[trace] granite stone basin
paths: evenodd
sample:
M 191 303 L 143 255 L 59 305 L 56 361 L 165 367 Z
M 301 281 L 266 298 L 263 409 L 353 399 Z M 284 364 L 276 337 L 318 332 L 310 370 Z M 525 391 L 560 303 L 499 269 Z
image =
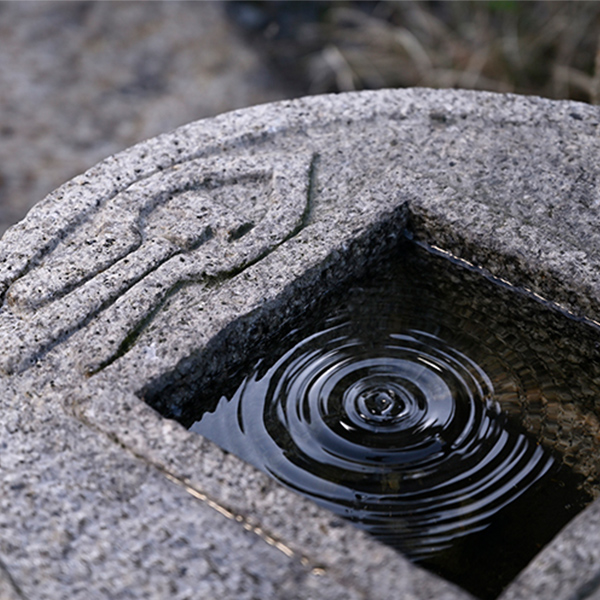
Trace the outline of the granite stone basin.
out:
M 473 266 L 485 276 L 543 301 L 551 309 L 595 327 L 600 318 L 600 284 L 599 109 L 583 104 L 476 92 L 411 89 L 321 96 L 260 106 L 193 123 L 109 158 L 50 194 L 0 240 L 1 442 L 0 578 L 3 597 L 68 598 L 470 598 L 470 594 L 425 570 L 183 426 L 188 401 L 201 389 L 213 386 L 324 296 L 391 255 L 403 235 Z M 500 598 L 600 598 L 600 505 L 596 500 L 556 536 L 506 589 Z M 597 404 L 577 423 L 591 439 L 600 439 Z M 592 471 L 598 460 L 591 449 L 586 455 Z

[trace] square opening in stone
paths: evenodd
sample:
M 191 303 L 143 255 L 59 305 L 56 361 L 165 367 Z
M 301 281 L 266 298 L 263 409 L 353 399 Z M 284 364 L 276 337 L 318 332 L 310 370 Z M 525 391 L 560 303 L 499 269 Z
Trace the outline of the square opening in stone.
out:
M 597 328 L 575 320 L 540 302 L 407 242 L 384 264 L 374 267 L 368 276 L 324 295 L 318 306 L 297 320 L 280 339 L 270 342 L 233 375 L 199 392 L 185 408 L 184 424 L 301 493 L 366 530 L 426 568 L 454 582 L 484 600 L 495 598 L 557 532 L 598 495 L 598 467 L 593 458 L 599 450 L 600 424 L 596 416 L 599 398 L 600 366 Z

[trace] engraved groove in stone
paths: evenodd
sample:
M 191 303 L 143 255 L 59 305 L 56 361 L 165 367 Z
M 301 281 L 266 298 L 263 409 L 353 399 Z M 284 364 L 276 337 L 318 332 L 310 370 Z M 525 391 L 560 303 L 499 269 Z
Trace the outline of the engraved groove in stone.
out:
M 218 186 L 227 187 L 234 200 L 236 195 L 232 193 L 239 180 L 250 179 L 253 184 L 268 181 L 269 171 L 256 165 L 245 165 L 234 160 L 231 173 L 214 172 L 214 166 L 195 161 L 166 173 L 161 173 L 135 183 L 112 199 L 95 217 L 72 235 L 38 266 L 14 283 L 8 290 L 7 299 L 10 305 L 25 310 L 32 310 L 67 295 L 156 237 L 163 237 L 182 250 L 190 250 L 204 235 L 202 225 L 208 220 L 217 227 L 224 203 L 218 192 Z M 248 197 L 235 208 L 229 206 L 229 218 L 240 219 L 248 213 L 250 217 L 259 218 L 264 211 L 256 212 L 256 203 Z M 250 173 L 239 172 L 245 167 L 252 169 Z M 84 272 L 78 264 L 85 264 Z M 42 289 L 39 281 L 45 282 Z
M 89 180 L 96 175 L 82 174 L 58 189 L 49 199 L 34 206 L 22 223 L 28 236 L 29 246 L 27 253 L 15 257 L 11 247 L 13 231 L 9 229 L 3 237 L 3 242 L 10 242 L 4 249 L 4 255 L 0 254 L 0 310 L 3 306 L 6 293 L 10 286 L 36 268 L 71 236 L 75 235 L 111 201 L 118 195 L 124 193 L 132 186 L 154 176 L 164 175 L 189 163 L 197 161 L 214 161 L 215 157 L 227 151 L 232 151 L 251 142 L 256 146 L 280 133 L 279 129 L 270 125 L 268 131 L 262 131 L 259 138 L 246 133 L 236 134 L 225 140 L 220 139 L 215 144 L 210 137 L 200 138 L 203 143 L 197 142 L 201 149 L 177 157 L 161 152 L 162 161 L 152 163 L 150 168 L 145 167 L 137 169 L 132 174 L 130 168 L 124 173 L 119 163 L 120 155 L 108 158 L 92 169 L 103 169 L 102 177 L 109 178 L 113 183 L 113 191 L 104 195 L 95 192 Z M 78 196 L 86 196 L 87 204 L 80 210 L 72 211 L 68 204 L 71 194 L 76 201 Z M 155 150 L 157 140 L 151 139 L 146 142 L 146 148 L 139 158 L 144 159 Z M 85 188 L 84 191 L 73 193 L 73 188 Z M 51 220 L 44 213 L 49 209 L 53 218 Z M 128 150 L 129 159 L 133 158 L 133 150 Z M 44 221 L 44 229 L 39 228 L 40 220 Z M 172 145 L 176 146 L 180 143 L 175 139 Z M 181 149 L 177 147 L 177 153 L 181 155 Z M 61 209 L 61 205 L 66 205 L 66 209 Z M 10 255 L 10 261 L 6 255 L 7 251 Z M 16 234 L 22 237 L 22 231 Z M 103 188 L 107 187 L 104 179 Z M 122 173 L 118 177 L 114 173 Z
M 306 226 L 311 204 L 311 190 L 315 157 L 306 156 L 306 162 L 296 171 L 281 173 L 274 171 L 269 199 L 270 206 L 262 220 L 241 235 L 231 237 L 232 226 L 221 226 L 219 235 L 202 247 L 202 255 L 195 257 L 193 253 L 174 262 L 173 268 L 167 263 L 153 275 L 152 279 L 143 280 L 140 285 L 153 281 L 156 293 L 149 296 L 142 287 L 138 286 L 122 297 L 94 323 L 91 332 L 93 337 L 101 336 L 108 341 L 101 348 L 97 346 L 87 349 L 88 363 L 82 367 L 87 374 L 99 371 L 127 352 L 163 304 L 178 290 L 187 285 L 211 285 L 224 278 L 233 277 L 263 258 Z M 131 314 L 133 306 L 136 314 Z
M 19 340 L 20 346 L 17 352 L 9 342 L 10 354 L 2 358 L 0 363 L 5 371 L 9 373 L 26 367 L 27 363 L 37 359 L 41 355 L 74 331 L 86 325 L 93 318 L 117 299 L 124 291 L 146 277 L 177 250 L 165 240 L 155 240 L 152 244 L 129 255 L 136 263 L 136 269 L 124 269 L 123 263 L 117 263 L 87 282 L 72 293 L 34 312 L 32 317 L 25 323 L 20 323 Z M 15 319 L 9 320 L 6 313 L 0 316 L 0 330 L 14 325 Z
M 53 254 L 45 263 L 17 282 L 10 294 L 12 310 L 0 313 L 0 329 L 20 330 L 0 362 L 1 368 L 7 373 L 26 368 L 33 361 L 80 328 L 102 315 L 96 329 L 107 330 L 107 348 L 92 348 L 92 360 L 99 352 L 98 364 L 110 357 L 134 328 L 182 281 L 198 281 L 227 275 L 258 259 L 278 245 L 300 225 L 306 207 L 310 155 L 298 169 L 281 174 L 269 166 L 268 156 L 233 160 L 226 170 L 218 170 L 209 164 L 189 163 L 185 168 L 142 181 L 117 197 L 95 221 Z M 138 213 L 134 220 L 139 237 L 132 252 L 117 251 L 117 259 L 99 252 L 97 258 L 88 241 L 95 226 L 97 234 L 108 223 L 116 228 L 121 226 L 132 232 L 132 218 L 123 219 L 124 206 L 129 208 L 128 215 Z M 94 278 L 78 272 L 72 261 L 80 253 L 86 253 L 85 265 L 96 263 Z M 55 286 L 40 295 L 35 287 L 46 271 L 54 273 Z M 230 235 L 250 220 L 257 224 L 232 240 Z M 285 185 L 285 194 L 278 189 Z

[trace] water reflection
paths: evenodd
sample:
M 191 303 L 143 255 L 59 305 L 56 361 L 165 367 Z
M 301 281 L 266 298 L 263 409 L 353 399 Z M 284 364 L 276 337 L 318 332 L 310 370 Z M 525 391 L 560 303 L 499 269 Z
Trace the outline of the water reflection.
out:
M 224 400 L 215 413 L 206 415 L 193 429 L 270 473 L 273 477 L 359 524 L 413 558 L 428 558 L 452 545 L 459 538 L 484 528 L 498 511 L 519 496 L 551 469 L 553 458 L 524 434 L 509 430 L 493 399 L 493 387 L 487 375 L 469 358 L 432 334 L 414 330 L 403 333 L 378 332 L 378 343 L 371 339 L 373 330 L 362 331 L 362 322 L 331 320 L 323 330 L 298 342 L 268 369 L 259 368 L 244 381 L 231 400 Z
M 598 423 L 593 414 L 599 394 L 597 333 L 466 272 L 407 246 L 391 269 L 349 289 L 343 299 L 309 319 L 263 356 L 211 412 L 203 413 L 191 428 L 267 472 L 282 483 L 306 495 L 483 598 L 493 598 L 551 537 L 590 500 L 597 490 L 594 451 L 600 440 Z M 565 470 L 564 462 L 576 465 L 580 478 Z

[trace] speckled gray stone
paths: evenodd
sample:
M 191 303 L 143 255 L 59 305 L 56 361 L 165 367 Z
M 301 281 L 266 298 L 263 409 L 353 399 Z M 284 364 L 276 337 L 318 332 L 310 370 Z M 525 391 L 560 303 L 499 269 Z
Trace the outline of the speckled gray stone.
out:
M 413 89 L 324 96 L 260 106 L 193 123 L 110 158 L 55 191 L 0 240 L 0 324 L 2 384 L 0 554 L 7 577 L 25 597 L 196 598 L 469 598 L 469 594 L 407 562 L 404 558 L 154 410 L 149 404 L 173 417 L 185 417 L 186 404 L 199 388 L 211 386 L 325 295 L 391 253 L 407 230 L 418 241 L 476 265 L 485 274 L 508 282 L 588 320 L 600 320 L 600 198 L 597 190 L 600 111 L 582 104 L 483 93 Z M 599 504 L 592 504 L 543 551 L 504 593 L 506 598 L 583 598 L 595 592 L 600 569 L 595 543 L 600 535 Z M 597 419 L 589 419 L 589 436 L 599 435 Z

